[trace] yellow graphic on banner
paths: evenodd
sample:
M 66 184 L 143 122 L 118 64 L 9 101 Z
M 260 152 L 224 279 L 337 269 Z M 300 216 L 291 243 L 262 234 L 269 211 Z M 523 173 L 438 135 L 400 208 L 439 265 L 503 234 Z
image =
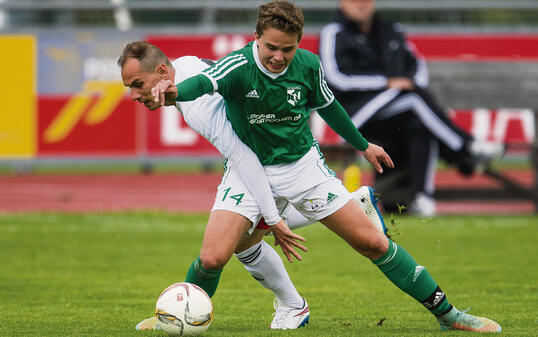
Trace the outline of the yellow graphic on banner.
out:
M 45 142 L 50 143 L 55 143 L 61 141 L 66 138 L 80 121 L 87 125 L 93 125 L 98 124 L 108 119 L 123 97 L 125 92 L 125 88 L 121 82 L 113 81 L 88 81 L 85 84 L 82 92 L 77 93 L 70 97 L 69 101 L 63 106 L 54 120 L 45 131 L 43 137 Z M 90 107 L 96 96 L 98 97 L 97 101 Z
M 0 116 L 0 158 L 32 158 L 36 153 L 36 68 L 36 42 L 34 36 L 24 35 L 0 35 L 0 72 L 3 78 L 0 82 L 0 89 L 2 105 Z

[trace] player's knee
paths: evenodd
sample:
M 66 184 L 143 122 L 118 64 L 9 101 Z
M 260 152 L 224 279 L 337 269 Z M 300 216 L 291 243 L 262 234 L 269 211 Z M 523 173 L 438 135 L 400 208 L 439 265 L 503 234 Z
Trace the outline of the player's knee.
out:
M 379 233 L 379 235 L 372 236 L 372 238 L 368 242 L 363 253 L 367 257 L 371 259 L 375 259 L 380 257 L 384 255 L 388 251 L 389 245 L 388 240 L 384 234 Z
M 207 270 L 218 270 L 223 269 L 228 260 L 227 258 L 220 256 L 214 252 L 210 252 L 202 251 L 200 254 L 200 258 L 202 265 L 203 268 Z

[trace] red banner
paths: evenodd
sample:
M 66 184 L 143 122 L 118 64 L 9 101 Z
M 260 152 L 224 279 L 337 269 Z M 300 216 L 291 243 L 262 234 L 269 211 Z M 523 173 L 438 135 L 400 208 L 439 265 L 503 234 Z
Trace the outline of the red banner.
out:
M 424 57 L 429 60 L 460 61 L 527 61 L 532 62 L 538 60 L 538 34 L 507 34 L 503 35 L 479 34 L 439 34 L 437 35 L 410 35 L 409 40 L 414 43 L 417 48 Z M 218 59 L 233 51 L 242 47 L 248 42 L 254 39 L 253 35 L 244 34 L 226 35 L 162 36 L 155 36 L 151 35 L 147 37 L 148 41 L 155 44 L 161 48 L 165 54 L 172 58 L 188 55 L 194 55 L 203 58 Z M 311 51 L 317 54 L 318 50 L 319 39 L 317 35 L 305 35 L 301 42 L 300 47 Z
M 533 62 L 538 61 L 538 34 L 501 34 L 497 35 L 479 34 L 445 34 L 441 35 L 413 35 L 408 38 L 413 42 L 426 59 L 430 61 L 502 61 Z
M 92 120 L 89 114 L 98 103 L 99 97 L 93 97 L 87 107 L 71 104 L 73 96 L 39 97 L 38 104 L 39 113 L 38 124 L 38 156 L 49 156 L 133 156 L 137 155 L 136 143 L 134 106 L 136 102 L 124 99 L 112 107 L 109 115 L 103 120 Z
M 38 104 L 38 156 L 93 156 L 186 155 L 191 156 L 214 155 L 218 153 L 206 140 L 187 127 L 181 115 L 172 107 L 151 112 L 144 107 L 125 96 L 125 89 L 120 82 L 95 82 L 88 81 L 81 92 L 68 96 L 40 96 Z M 538 60 L 538 35 L 510 35 L 506 36 L 480 35 L 417 35 L 410 38 L 426 58 L 434 60 L 487 61 L 494 60 L 527 61 Z M 527 109 L 500 109 L 496 110 L 476 109 L 471 111 L 458 111 L 453 114 L 454 121 L 477 138 L 501 141 L 508 143 L 529 144 L 534 140 L 534 113 Z M 254 37 L 248 34 L 235 35 L 149 36 L 147 40 L 157 45 L 172 59 L 186 55 L 194 55 L 204 58 L 217 59 L 243 46 Z M 314 118 L 313 127 L 315 136 L 323 143 L 334 143 L 340 140 L 324 123 L 317 123 Z M 318 53 L 318 36 L 308 35 L 302 39 L 301 47 Z
M 146 150 L 149 155 L 175 155 L 196 156 L 217 155 L 218 152 L 206 139 L 199 135 L 187 126 L 182 116 L 175 107 L 167 107 L 151 112 L 141 105 L 139 107 L 146 112 L 146 133 Z

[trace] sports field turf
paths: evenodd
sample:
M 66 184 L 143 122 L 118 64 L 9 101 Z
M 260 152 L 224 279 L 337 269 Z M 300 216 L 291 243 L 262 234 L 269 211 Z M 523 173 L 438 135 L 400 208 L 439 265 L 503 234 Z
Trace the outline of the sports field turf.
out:
M 112 213 L 75 215 L 51 213 L 18 215 L 0 215 L 0 336 L 164 336 L 157 332 L 135 332 L 134 327 L 138 321 L 152 315 L 156 298 L 167 285 L 183 280 L 186 270 L 198 252 L 207 215 L 153 213 Z M 391 284 L 374 265 L 354 252 L 336 236 L 319 224 L 296 231 L 308 239 L 309 252 L 303 254 L 304 261 L 285 264 L 298 289 L 309 301 L 311 312 L 310 324 L 306 328 L 293 331 L 271 331 L 266 328 L 273 317 L 272 295 L 255 281 L 234 257 L 222 274 L 220 286 L 214 297 L 214 321 L 205 336 L 456 336 L 470 335 L 464 332 L 441 333 L 435 320 L 424 308 Z M 428 221 L 412 217 L 396 218 L 396 228 L 392 228 L 394 239 L 412 253 L 419 263 L 425 265 L 438 281 L 452 303 L 461 309 L 471 308 L 470 313 L 489 317 L 502 324 L 504 336 L 537 336 L 538 288 L 537 248 L 538 234 L 538 217 L 465 216 L 461 217 L 439 217 Z

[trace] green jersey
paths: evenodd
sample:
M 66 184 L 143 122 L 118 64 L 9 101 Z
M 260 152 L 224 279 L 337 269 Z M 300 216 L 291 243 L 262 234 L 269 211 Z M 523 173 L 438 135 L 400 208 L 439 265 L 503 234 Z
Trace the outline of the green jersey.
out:
M 361 151 L 367 150 L 368 143 L 356 128 L 346 112 L 327 87 L 318 56 L 302 49 L 298 49 L 294 58 L 283 72 L 276 74 L 267 71 L 258 58 L 256 43 L 249 43 L 247 46 L 230 54 L 200 74 L 187 79 L 176 85 L 178 93 L 175 101 L 188 101 L 196 99 L 204 94 L 218 92 L 225 98 L 227 116 L 239 138 L 255 152 L 263 165 L 290 163 L 299 159 L 310 149 L 314 141 L 308 122 L 310 111 L 316 109 L 329 126 L 353 146 Z
M 210 79 L 214 89 L 224 97 L 227 107 L 227 115 L 235 131 L 243 142 L 249 146 L 258 156 L 263 165 L 289 163 L 298 160 L 311 148 L 314 140 L 308 123 L 310 111 L 326 107 L 334 100 L 334 96 L 326 84 L 318 56 L 304 49 L 298 49 L 294 59 L 282 73 L 275 74 L 268 71 L 259 61 L 256 43 L 251 42 L 241 49 L 231 53 L 201 73 Z

